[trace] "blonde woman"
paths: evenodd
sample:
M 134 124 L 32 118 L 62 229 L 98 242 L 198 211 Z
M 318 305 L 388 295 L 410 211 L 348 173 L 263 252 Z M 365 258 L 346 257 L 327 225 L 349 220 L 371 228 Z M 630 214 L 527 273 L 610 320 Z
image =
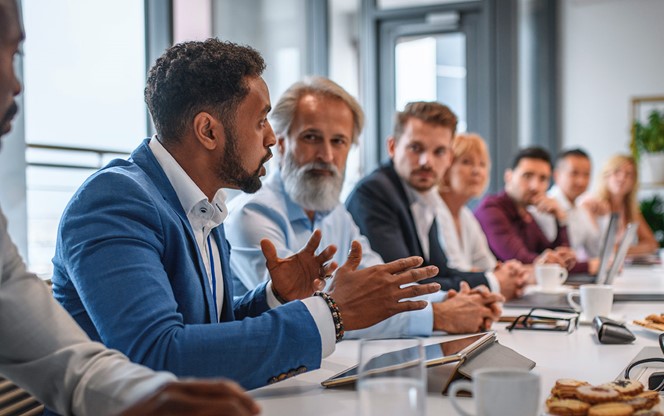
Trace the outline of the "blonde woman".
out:
M 653 253 L 658 249 L 658 244 L 651 229 L 643 217 L 638 206 L 637 198 L 638 186 L 638 171 L 635 161 L 631 156 L 619 154 L 610 158 L 605 164 L 600 175 L 595 197 L 586 200 L 583 205 L 590 213 L 597 228 L 602 229 L 606 224 L 608 212 L 614 212 L 620 215 L 618 232 L 616 241 L 620 241 L 627 224 L 631 222 L 638 222 L 637 237 L 636 242 L 629 248 L 628 255 L 637 255 Z
M 438 202 L 436 221 L 438 225 L 438 234 L 448 258 L 449 265 L 460 270 L 492 271 L 497 263 L 496 259 L 489 248 L 484 232 L 472 212 L 466 205 L 471 199 L 481 196 L 486 189 L 489 182 L 490 159 L 485 142 L 479 135 L 470 133 L 460 133 L 455 138 L 452 146 L 453 154 L 453 162 L 439 185 L 439 194 L 441 198 Z

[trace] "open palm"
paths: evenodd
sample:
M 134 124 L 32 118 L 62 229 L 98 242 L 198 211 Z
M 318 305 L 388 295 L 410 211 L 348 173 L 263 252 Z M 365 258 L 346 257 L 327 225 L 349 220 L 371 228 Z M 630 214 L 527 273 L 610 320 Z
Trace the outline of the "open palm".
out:
M 321 238 L 321 231 L 316 229 L 303 249 L 293 255 L 283 259 L 278 257 L 276 249 L 272 242 L 266 239 L 261 241 L 261 248 L 266 259 L 267 269 L 271 277 L 273 289 L 281 299 L 288 301 L 310 297 L 316 290 L 322 289 L 325 285 L 325 278 L 331 275 L 337 268 L 336 262 L 330 262 L 336 251 L 336 247 L 332 245 L 328 246 L 316 256 L 316 251 L 320 244 Z

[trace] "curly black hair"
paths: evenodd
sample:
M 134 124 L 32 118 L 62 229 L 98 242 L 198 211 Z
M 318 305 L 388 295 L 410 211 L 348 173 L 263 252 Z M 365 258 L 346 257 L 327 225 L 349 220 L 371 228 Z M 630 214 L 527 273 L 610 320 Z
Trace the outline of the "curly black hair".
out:
M 144 96 L 160 139 L 166 142 L 177 142 L 184 134 L 196 114 L 205 111 L 219 118 L 230 126 L 234 126 L 234 119 L 237 106 L 248 93 L 245 77 L 260 76 L 265 68 L 265 62 L 259 53 L 251 47 L 211 38 L 204 41 L 195 41 L 176 44 L 165 51 L 149 71 Z

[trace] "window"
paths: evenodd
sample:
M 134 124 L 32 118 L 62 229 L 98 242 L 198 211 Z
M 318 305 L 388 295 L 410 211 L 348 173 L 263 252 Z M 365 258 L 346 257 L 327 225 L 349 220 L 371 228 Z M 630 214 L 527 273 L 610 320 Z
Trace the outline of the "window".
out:
M 96 1 L 78 0 L 23 0 L 23 15 L 26 32 L 24 71 L 25 132 L 28 149 L 27 154 L 28 261 L 30 269 L 45 277 L 50 277 L 58 223 L 64 208 L 73 193 L 88 176 L 114 156 L 131 151 L 147 133 L 146 115 L 143 100 L 145 77 L 145 48 L 144 3 L 133 0 Z M 111 153 L 91 151 L 85 149 L 110 149 Z

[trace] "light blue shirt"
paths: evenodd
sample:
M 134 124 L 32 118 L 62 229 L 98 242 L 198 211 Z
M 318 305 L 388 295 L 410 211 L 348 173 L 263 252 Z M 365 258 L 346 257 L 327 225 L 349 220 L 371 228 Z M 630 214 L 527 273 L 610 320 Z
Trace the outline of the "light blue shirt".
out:
M 260 241 L 266 237 L 276 246 L 279 257 L 287 257 L 302 249 L 315 229 L 320 229 L 323 237 L 318 251 L 332 244 L 338 248 L 333 260 L 340 265 L 345 263 L 352 241 L 356 240 L 362 245 L 363 253 L 360 269 L 383 263 L 382 258 L 372 250 L 368 240 L 362 235 L 343 204 L 339 204 L 330 212 L 316 212 L 313 221 L 309 219 L 304 210 L 291 199 L 285 191 L 279 170 L 267 177 L 258 193 L 240 195 L 228 203 L 229 217 L 225 222 L 227 238 L 232 246 L 231 263 L 235 277 L 234 285 L 236 294 L 241 294 L 252 289 L 269 278 L 265 265 L 265 259 L 260 248 Z M 355 338 L 363 337 L 386 338 L 405 336 L 431 336 L 433 325 L 433 310 L 430 303 L 425 309 L 398 314 L 378 324 L 363 330 L 347 332 L 346 337 Z M 422 298 L 431 302 L 440 302 L 446 297 L 442 291 Z

